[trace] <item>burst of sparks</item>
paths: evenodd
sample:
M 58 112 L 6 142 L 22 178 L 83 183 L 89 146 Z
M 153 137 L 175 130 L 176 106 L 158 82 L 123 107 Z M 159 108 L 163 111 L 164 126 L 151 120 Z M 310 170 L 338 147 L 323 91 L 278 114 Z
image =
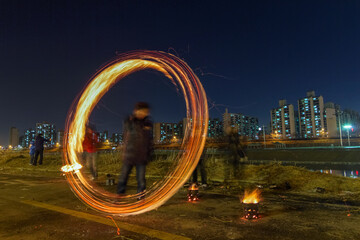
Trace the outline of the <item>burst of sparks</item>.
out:
M 82 167 L 82 165 L 78 163 L 75 163 L 71 165 L 66 165 L 61 168 L 61 172 L 62 171 L 66 173 L 68 172 L 75 171 L 73 172 L 80 170 Z

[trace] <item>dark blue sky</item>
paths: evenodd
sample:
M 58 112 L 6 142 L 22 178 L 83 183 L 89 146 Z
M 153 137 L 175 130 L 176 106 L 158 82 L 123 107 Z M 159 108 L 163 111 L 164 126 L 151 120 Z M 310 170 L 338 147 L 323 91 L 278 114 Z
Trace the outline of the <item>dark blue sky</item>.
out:
M 168 51 L 184 59 L 197 73 L 211 101 L 220 104 L 209 112 L 212 117 L 220 117 L 226 104 L 231 112 L 238 112 L 259 117 L 261 123 L 268 123 L 270 109 L 276 107 L 279 99 L 284 98 L 296 106 L 296 100 L 306 95 L 306 91 L 313 90 L 324 96 L 324 100 L 338 103 L 344 108 L 360 109 L 358 91 L 360 87 L 360 1 L 354 1 L 88 1 L 32 1 L 0 0 L 0 101 L 1 105 L 0 126 L 0 145 L 8 144 L 9 127 L 16 126 L 22 133 L 25 128 L 34 127 L 36 122 L 46 121 L 56 124 L 57 128 L 63 128 L 67 112 L 74 98 L 98 67 L 112 58 L 119 52 L 140 49 Z M 122 119 L 137 100 L 148 100 L 153 107 L 154 121 L 178 121 L 184 114 L 183 98 L 176 94 L 176 89 L 160 75 L 152 72 L 145 72 L 132 75 L 112 89 L 93 112 L 92 119 L 100 130 L 119 131 Z

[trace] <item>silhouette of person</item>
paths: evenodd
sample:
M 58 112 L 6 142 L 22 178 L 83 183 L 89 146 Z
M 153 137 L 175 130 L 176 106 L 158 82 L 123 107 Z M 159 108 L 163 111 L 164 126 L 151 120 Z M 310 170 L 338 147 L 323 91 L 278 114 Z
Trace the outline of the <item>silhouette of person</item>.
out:
M 45 142 L 49 142 L 51 141 L 42 137 L 42 133 L 40 133 L 36 136 L 35 141 L 35 154 L 34 159 L 32 164 L 35 166 L 37 165 L 37 160 L 40 154 L 39 165 L 42 165 L 43 161 L 44 141 Z
M 150 159 L 153 149 L 153 140 L 152 129 L 153 125 L 150 119 L 150 106 L 144 102 L 138 102 L 135 106 L 132 114 L 126 120 L 124 124 L 124 141 L 123 164 L 117 188 L 117 193 L 121 194 L 125 193 L 129 175 L 133 167 L 136 167 L 137 191 L 139 194 L 146 189 L 146 183 L 145 174 L 146 166 Z
M 228 151 L 229 157 L 226 159 L 225 164 L 225 175 L 224 177 L 225 181 L 229 180 L 230 176 L 230 169 L 232 166 L 233 177 L 236 178 L 239 176 L 239 170 L 240 160 L 244 159 L 245 155 L 244 151 L 242 149 L 240 142 L 239 134 L 238 133 L 237 128 L 233 127 L 227 127 L 225 130 L 228 140 Z

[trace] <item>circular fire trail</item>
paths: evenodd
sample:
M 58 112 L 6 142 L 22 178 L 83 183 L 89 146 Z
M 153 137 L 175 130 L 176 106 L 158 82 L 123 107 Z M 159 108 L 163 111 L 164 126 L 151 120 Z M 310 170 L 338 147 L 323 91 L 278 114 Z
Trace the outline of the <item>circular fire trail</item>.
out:
M 134 51 L 119 55 L 113 60 L 101 68 L 90 80 L 84 89 L 73 103 L 68 114 L 64 140 L 64 165 L 62 169 L 72 190 L 80 199 L 93 208 L 104 213 L 122 215 L 140 214 L 157 208 L 174 195 L 183 185 L 196 167 L 204 147 L 208 124 L 208 111 L 206 94 L 198 78 L 186 63 L 177 57 L 168 53 L 153 51 Z M 182 91 L 185 101 L 188 119 L 184 137 L 181 144 L 181 149 L 175 159 L 173 167 L 163 179 L 148 187 L 142 200 L 137 201 L 139 194 L 120 197 L 113 193 L 107 192 L 91 184 L 81 171 L 82 166 L 79 159 L 79 153 L 83 153 L 82 144 L 85 133 L 85 126 L 92 111 L 96 105 L 109 89 L 122 79 L 130 74 L 145 69 L 152 69 L 160 72 Z

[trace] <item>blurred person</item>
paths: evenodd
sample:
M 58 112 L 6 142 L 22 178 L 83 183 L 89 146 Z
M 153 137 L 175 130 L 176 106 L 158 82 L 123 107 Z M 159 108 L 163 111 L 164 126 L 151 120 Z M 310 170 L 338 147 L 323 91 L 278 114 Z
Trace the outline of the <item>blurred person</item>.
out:
M 126 190 L 126 187 L 129 175 L 133 167 L 136 167 L 137 190 L 138 193 L 145 191 L 146 187 L 145 172 L 147 164 L 150 160 L 153 149 L 153 138 L 152 131 L 153 125 L 150 119 L 150 106 L 144 102 L 138 102 L 135 106 L 132 114 L 124 121 L 124 139 L 123 162 L 122 168 L 117 188 L 117 194 L 124 194 Z
M 90 171 L 92 176 L 92 180 L 98 179 L 97 178 L 98 174 L 97 173 L 97 167 L 96 158 L 97 152 L 98 136 L 94 130 L 94 128 L 89 126 L 86 126 L 85 134 L 83 142 L 83 150 L 85 157 L 86 165 L 87 167 Z
M 34 159 L 32 165 L 36 166 L 37 164 L 37 160 L 40 154 L 39 165 L 42 165 L 43 161 L 44 141 L 45 142 L 49 142 L 51 141 L 42 137 L 42 133 L 40 133 L 36 136 L 35 141 L 35 154 Z
M 201 176 L 201 186 L 204 188 L 208 187 L 207 180 L 207 175 L 205 167 L 206 157 L 206 148 L 204 148 L 204 149 L 197 165 L 194 171 L 193 170 L 192 179 L 192 184 L 197 184 L 195 185 L 199 186 L 198 179 L 198 170 L 200 170 Z
M 224 179 L 226 181 L 230 179 L 231 172 L 230 170 L 232 166 L 233 177 L 238 179 L 239 175 L 239 168 L 240 162 L 243 162 L 245 158 L 245 154 L 240 143 L 240 137 L 238 133 L 237 128 L 233 127 L 228 127 L 224 130 L 227 136 L 228 145 L 227 148 L 228 152 L 228 156 L 225 162 L 224 171 L 225 169 L 224 176 L 225 174 Z
M 31 140 L 29 149 L 30 161 L 30 165 L 33 165 L 35 154 L 35 148 L 36 150 L 35 146 L 35 142 L 33 140 L 32 142 Z

